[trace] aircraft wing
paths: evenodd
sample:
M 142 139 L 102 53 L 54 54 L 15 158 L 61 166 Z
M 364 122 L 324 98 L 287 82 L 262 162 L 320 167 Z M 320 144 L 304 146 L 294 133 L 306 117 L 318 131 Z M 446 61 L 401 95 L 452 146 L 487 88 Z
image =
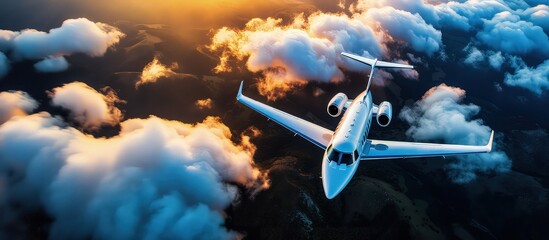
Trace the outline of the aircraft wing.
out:
M 322 149 L 326 149 L 333 135 L 333 131 L 327 129 L 312 123 L 289 114 L 264 104 L 247 97 L 242 94 L 242 89 L 243 81 L 241 83 L 237 97 L 238 101 L 286 128 L 316 145 Z
M 409 158 L 426 157 L 445 156 L 478 153 L 486 153 L 491 151 L 492 147 L 494 132 L 492 131 L 488 144 L 484 146 L 458 145 L 448 144 L 420 143 L 377 140 L 369 140 L 371 144 L 366 144 L 361 156 L 361 160 L 393 159 L 398 158 Z

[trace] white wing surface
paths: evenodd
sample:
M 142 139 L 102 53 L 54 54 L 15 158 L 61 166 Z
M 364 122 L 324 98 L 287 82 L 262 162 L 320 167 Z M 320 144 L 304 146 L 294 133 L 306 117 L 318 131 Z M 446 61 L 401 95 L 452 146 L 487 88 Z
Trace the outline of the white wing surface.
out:
M 247 97 L 242 94 L 242 89 L 243 81 L 241 83 L 237 97 L 238 101 L 286 128 L 323 149 L 326 149 L 333 135 L 333 131 L 327 129 L 312 123 L 289 114 L 264 104 Z
M 426 157 L 445 156 L 478 153 L 486 153 L 491 151 L 492 147 L 494 132 L 492 131 L 488 144 L 484 146 L 458 145 L 446 144 L 421 143 L 375 140 L 369 140 L 371 144 L 366 144 L 361 155 L 361 160 L 393 159 L 398 158 L 409 158 Z

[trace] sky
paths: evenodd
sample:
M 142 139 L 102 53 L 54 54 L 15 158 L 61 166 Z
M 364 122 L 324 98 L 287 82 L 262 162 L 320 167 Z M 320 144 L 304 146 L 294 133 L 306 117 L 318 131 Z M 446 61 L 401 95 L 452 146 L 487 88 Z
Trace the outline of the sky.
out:
M 386 238 L 503 238 L 535 238 L 544 235 L 549 216 L 538 213 L 549 209 L 549 164 L 545 160 L 549 115 L 543 111 L 549 105 L 549 6 L 541 0 L 459 0 L 380 0 L 330 1 L 302 0 L 265 1 L 185 0 L 140 1 L 136 0 L 47 0 L 41 1 L 23 0 L 0 4 L 0 212 L 0 238 L 141 239 L 215 239 L 268 238 L 264 229 L 271 229 L 273 236 L 309 238 L 344 232 L 344 238 L 353 238 L 349 225 L 378 239 L 381 231 L 404 231 L 405 236 L 390 235 Z M 369 137 L 381 139 L 483 145 L 493 129 L 497 134 L 493 153 L 432 160 L 423 159 L 406 162 L 374 163 L 357 172 L 356 180 L 333 202 L 324 199 L 319 177 L 322 151 L 237 103 L 234 98 L 241 80 L 248 96 L 332 130 L 340 119 L 328 117 L 325 104 L 340 91 L 352 98 L 363 91 L 369 68 L 340 56 L 341 51 L 415 66 L 415 70 L 376 71 L 372 89 L 375 102 L 390 101 L 393 105 L 393 119 L 389 128 L 374 127 Z M 390 200 L 379 200 L 366 211 L 359 202 L 373 201 L 376 197 L 358 192 L 391 194 Z M 525 226 L 506 227 L 518 219 L 527 219 Z M 372 223 L 382 215 L 393 216 L 388 222 Z M 495 214 L 510 201 L 513 210 Z M 454 200 L 443 189 L 456 190 Z M 273 220 L 259 220 L 262 213 Z M 294 228 L 280 227 L 292 221 Z M 395 214 L 381 211 L 394 208 Z M 274 203 L 272 211 L 263 209 Z

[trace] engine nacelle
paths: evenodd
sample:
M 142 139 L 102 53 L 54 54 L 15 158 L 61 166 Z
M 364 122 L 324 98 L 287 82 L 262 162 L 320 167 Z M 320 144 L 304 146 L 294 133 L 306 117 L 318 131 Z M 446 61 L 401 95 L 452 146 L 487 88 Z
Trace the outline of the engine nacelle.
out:
M 328 114 L 333 117 L 338 117 L 343 111 L 344 107 L 348 100 L 348 97 L 343 93 L 338 93 L 332 98 L 328 104 L 327 109 Z
M 389 125 L 391 121 L 392 117 L 392 106 L 390 102 L 384 101 L 378 106 L 378 110 L 376 118 L 377 122 L 381 127 L 385 127 Z

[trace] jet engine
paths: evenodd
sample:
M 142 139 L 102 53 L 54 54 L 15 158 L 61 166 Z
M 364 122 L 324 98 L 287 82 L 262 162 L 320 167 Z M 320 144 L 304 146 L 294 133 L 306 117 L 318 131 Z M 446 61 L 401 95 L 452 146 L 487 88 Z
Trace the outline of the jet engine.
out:
M 388 126 L 391 121 L 392 117 L 392 106 L 390 102 L 384 101 L 378 106 L 378 110 L 376 119 L 378 124 L 382 127 L 384 127 Z
M 338 117 L 343 111 L 344 107 L 348 100 L 348 97 L 343 93 L 338 93 L 331 99 L 327 107 L 327 111 L 330 116 L 334 117 Z

